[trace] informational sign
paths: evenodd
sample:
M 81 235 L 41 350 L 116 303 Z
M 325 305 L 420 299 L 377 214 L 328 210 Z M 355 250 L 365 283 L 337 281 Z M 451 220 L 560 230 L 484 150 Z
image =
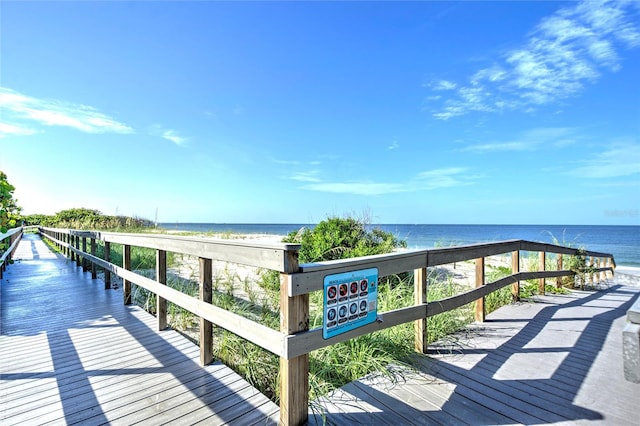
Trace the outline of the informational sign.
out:
M 324 310 L 323 337 L 327 339 L 334 336 L 375 321 L 377 316 L 378 268 L 371 268 L 362 270 L 329 275 L 324 278 Z

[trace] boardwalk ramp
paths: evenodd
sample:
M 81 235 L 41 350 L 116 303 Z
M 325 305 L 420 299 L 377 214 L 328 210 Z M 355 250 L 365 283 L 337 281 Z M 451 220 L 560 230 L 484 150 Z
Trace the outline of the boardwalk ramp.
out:
M 622 331 L 626 321 L 626 312 L 640 294 L 640 278 L 618 273 L 614 280 L 603 283 L 603 288 L 596 291 L 574 291 L 566 295 L 537 296 L 529 301 L 503 307 L 488 316 L 486 322 L 473 324 L 463 331 L 431 346 L 427 355 L 416 357 L 417 369 L 394 367 L 389 368 L 390 375 L 373 375 L 349 384 L 325 397 L 313 402 L 315 413 L 311 415 L 309 424 L 363 425 L 435 425 L 577 424 L 639 425 L 640 385 L 624 380 L 622 350 Z
M 156 331 L 156 318 L 136 306 L 124 306 L 121 290 L 107 290 L 72 262 L 51 252 L 37 235 L 25 234 L 14 256 L 15 263 L 9 267 L 1 283 L 0 298 L 1 327 L 0 342 L 0 425 L 46 424 L 119 425 L 144 424 L 277 424 L 279 414 L 277 406 L 222 363 L 199 366 L 199 347 L 173 330 Z

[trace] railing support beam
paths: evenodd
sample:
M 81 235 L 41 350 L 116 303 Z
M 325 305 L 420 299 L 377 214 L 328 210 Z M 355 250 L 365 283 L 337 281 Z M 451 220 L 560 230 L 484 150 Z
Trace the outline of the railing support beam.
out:
M 111 287 L 111 273 L 108 269 L 104 269 L 104 277 L 105 289 L 110 289 Z M 111 250 L 110 246 L 110 242 L 106 241 L 104 243 L 104 259 L 106 262 L 110 262 L 110 250 Z
M 416 305 L 419 305 L 427 303 L 427 294 L 428 272 L 427 268 L 422 268 L 414 270 L 414 301 Z M 428 337 L 427 332 L 427 318 L 422 318 L 414 321 L 415 339 L 415 344 L 414 344 L 416 352 L 421 353 L 426 353 L 427 349 L 427 341 Z
M 563 256 L 562 254 L 558 254 L 557 257 L 557 269 L 558 271 L 563 270 Z M 556 288 L 561 288 L 562 286 L 562 281 L 563 277 L 557 277 L 556 280 Z
M 512 275 L 520 272 L 520 251 L 512 251 Z M 512 284 L 512 299 L 515 303 L 520 300 L 520 283 L 521 282 L 517 281 Z
M 544 251 L 540 252 L 539 261 L 539 271 L 545 271 L 546 269 L 546 253 L 547 252 Z M 546 294 L 545 293 L 545 288 L 546 280 L 545 278 L 541 278 L 539 279 L 538 288 L 538 293 L 542 295 Z
M 156 282 L 167 285 L 167 262 L 166 251 L 162 250 L 156 250 Z M 156 294 L 156 309 L 158 330 L 161 331 L 167 328 L 168 323 L 167 320 L 167 300 Z
M 200 300 L 210 304 L 213 302 L 213 288 L 212 290 L 213 275 L 212 260 L 205 258 L 199 258 L 199 292 Z M 207 365 L 213 361 L 213 324 L 205 319 L 200 318 L 200 362 L 202 366 Z
M 475 260 L 475 283 L 476 289 L 485 285 L 485 258 L 483 257 Z M 475 322 L 484 322 L 486 316 L 485 297 L 481 297 L 475 301 Z
M 82 259 L 82 268 L 83 272 L 87 272 L 89 268 L 89 263 L 87 259 L 83 256 Z M 82 249 L 83 253 L 87 253 L 87 239 L 86 237 L 82 237 Z
M 309 372 L 309 355 L 305 354 L 294 358 L 288 359 L 280 357 L 280 424 L 288 426 L 301 425 L 307 422 L 308 418 L 309 390 L 308 378 Z M 289 297 L 288 292 L 291 277 L 288 273 L 298 272 L 298 255 L 297 251 L 286 251 L 288 269 L 285 273 L 281 274 L 280 311 L 281 332 L 288 335 L 309 330 L 309 295 L 305 294 L 297 296 Z
M 123 279 L 123 301 L 125 305 L 129 305 L 132 303 L 131 288 L 131 281 Z M 131 245 L 123 245 L 123 268 L 127 270 L 131 270 Z
M 96 256 L 97 247 L 96 246 L 96 240 L 93 238 L 91 238 L 90 247 L 90 251 L 92 256 Z M 95 262 L 91 262 L 91 277 L 93 280 L 97 279 L 97 270 Z

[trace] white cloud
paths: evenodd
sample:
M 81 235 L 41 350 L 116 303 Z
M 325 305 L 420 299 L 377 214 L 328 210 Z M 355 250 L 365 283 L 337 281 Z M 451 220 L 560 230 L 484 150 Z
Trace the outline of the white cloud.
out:
M 431 84 L 431 86 L 433 90 L 439 91 L 443 91 L 454 90 L 457 86 L 457 84 L 453 82 L 446 80 L 440 80 L 435 82 Z
M 38 133 L 38 131 L 34 129 L 8 123 L 0 123 L 0 138 L 2 138 L 11 135 L 18 136 L 22 136 L 34 134 Z
M 626 177 L 634 175 L 640 175 L 640 144 L 636 142 L 618 142 L 610 145 L 608 149 L 597 155 L 582 162 L 582 164 L 571 171 L 570 174 L 586 178 L 611 178 Z
M 430 170 L 419 173 L 405 182 L 383 182 L 361 181 L 339 182 L 325 182 L 319 181 L 302 187 L 301 189 L 323 192 L 369 196 L 423 191 L 469 185 L 473 183 L 478 177 L 468 173 L 466 168 L 456 167 Z
M 182 137 L 178 135 L 177 134 L 174 130 L 164 130 L 162 133 L 162 137 L 176 144 L 177 145 L 182 145 L 187 142 L 187 138 Z
M 415 188 L 421 190 L 431 190 L 441 188 L 448 188 L 458 186 L 465 186 L 471 184 L 478 177 L 468 174 L 467 168 L 457 167 L 430 170 L 422 172 L 417 175 L 414 181 L 416 183 Z
M 398 142 L 397 141 L 393 141 L 391 145 L 388 146 L 388 150 L 394 150 L 399 148 L 400 146 Z
M 499 141 L 470 145 L 457 151 L 479 153 L 517 151 L 532 151 L 542 147 L 554 146 L 559 148 L 573 144 L 580 138 L 575 129 L 562 127 L 555 128 L 535 128 L 521 133 L 515 140 L 507 141 Z
M 39 125 L 69 127 L 87 133 L 118 133 L 127 134 L 135 132 L 132 128 L 98 111 L 94 107 L 55 100 L 48 100 L 31 97 L 7 88 L 0 87 L 0 110 L 3 114 L 2 132 L 8 132 L 3 134 L 25 135 L 37 133 L 39 129 L 33 128 Z
M 280 165 L 293 166 L 297 166 L 302 164 L 300 161 L 296 160 L 282 160 L 271 157 L 270 160 L 275 163 Z
M 184 145 L 188 140 L 187 138 L 179 135 L 175 130 L 166 128 L 159 124 L 155 124 L 150 127 L 148 131 L 151 135 L 165 139 L 179 146 Z
M 317 177 L 319 173 L 317 170 L 311 170 L 313 171 L 301 172 L 295 173 L 289 176 L 289 179 L 302 182 L 320 182 L 320 179 Z
M 460 149 L 460 151 L 469 152 L 485 153 L 488 152 L 511 151 L 530 151 L 534 149 L 533 143 L 522 141 L 516 141 L 512 142 L 490 143 L 473 145 Z
M 359 195 L 379 195 L 402 192 L 407 192 L 407 188 L 399 184 L 389 183 L 361 182 L 331 182 L 329 183 L 314 183 L 309 185 L 305 185 L 303 189 L 321 192 L 337 193 Z
M 622 66 L 618 51 L 622 48 L 634 48 L 640 46 L 640 9 L 631 1 L 599 1 L 584 1 L 559 10 L 552 15 L 542 19 L 529 35 L 523 46 L 505 53 L 502 57 L 496 59 L 491 67 L 481 69 L 472 74 L 467 83 L 461 84 L 446 80 L 442 80 L 429 86 L 435 91 L 451 90 L 451 96 L 442 98 L 443 103 L 439 109 L 433 112 L 433 118 L 444 120 L 474 112 L 496 112 L 504 110 L 519 110 L 528 111 L 578 94 L 586 85 L 596 82 L 605 71 L 617 71 Z

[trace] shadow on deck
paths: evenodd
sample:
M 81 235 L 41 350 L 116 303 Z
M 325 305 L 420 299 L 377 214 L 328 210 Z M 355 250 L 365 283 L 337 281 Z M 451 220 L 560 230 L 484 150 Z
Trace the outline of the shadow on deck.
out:
M 72 262 L 51 253 L 37 236 L 26 234 L 15 255 L 16 263 L 9 268 L 1 283 L 0 388 L 0 421 L 3 425 L 32 423 L 99 424 L 168 423 L 194 424 L 200 422 L 211 424 L 275 424 L 278 419 L 278 407 L 226 366 L 217 362 L 201 368 L 198 347 L 172 330 L 156 331 L 156 318 L 135 306 L 124 306 L 121 291 L 106 290 Z
M 624 380 L 621 350 L 626 311 L 638 297 L 640 288 L 619 285 L 614 281 L 610 287 L 601 291 L 575 291 L 568 295 L 536 297 L 534 302 L 506 306 L 488 316 L 486 323 L 474 324 L 443 342 L 431 345 L 427 356 L 416 356 L 417 372 L 400 367 L 390 368 L 391 376 L 370 376 L 347 385 L 314 403 L 327 412 L 325 418 L 317 414 L 309 420 L 312 425 L 324 421 L 334 424 L 451 424 L 545 424 L 552 423 L 591 424 L 595 421 L 605 424 L 638 424 L 637 408 L 640 401 L 640 387 Z

